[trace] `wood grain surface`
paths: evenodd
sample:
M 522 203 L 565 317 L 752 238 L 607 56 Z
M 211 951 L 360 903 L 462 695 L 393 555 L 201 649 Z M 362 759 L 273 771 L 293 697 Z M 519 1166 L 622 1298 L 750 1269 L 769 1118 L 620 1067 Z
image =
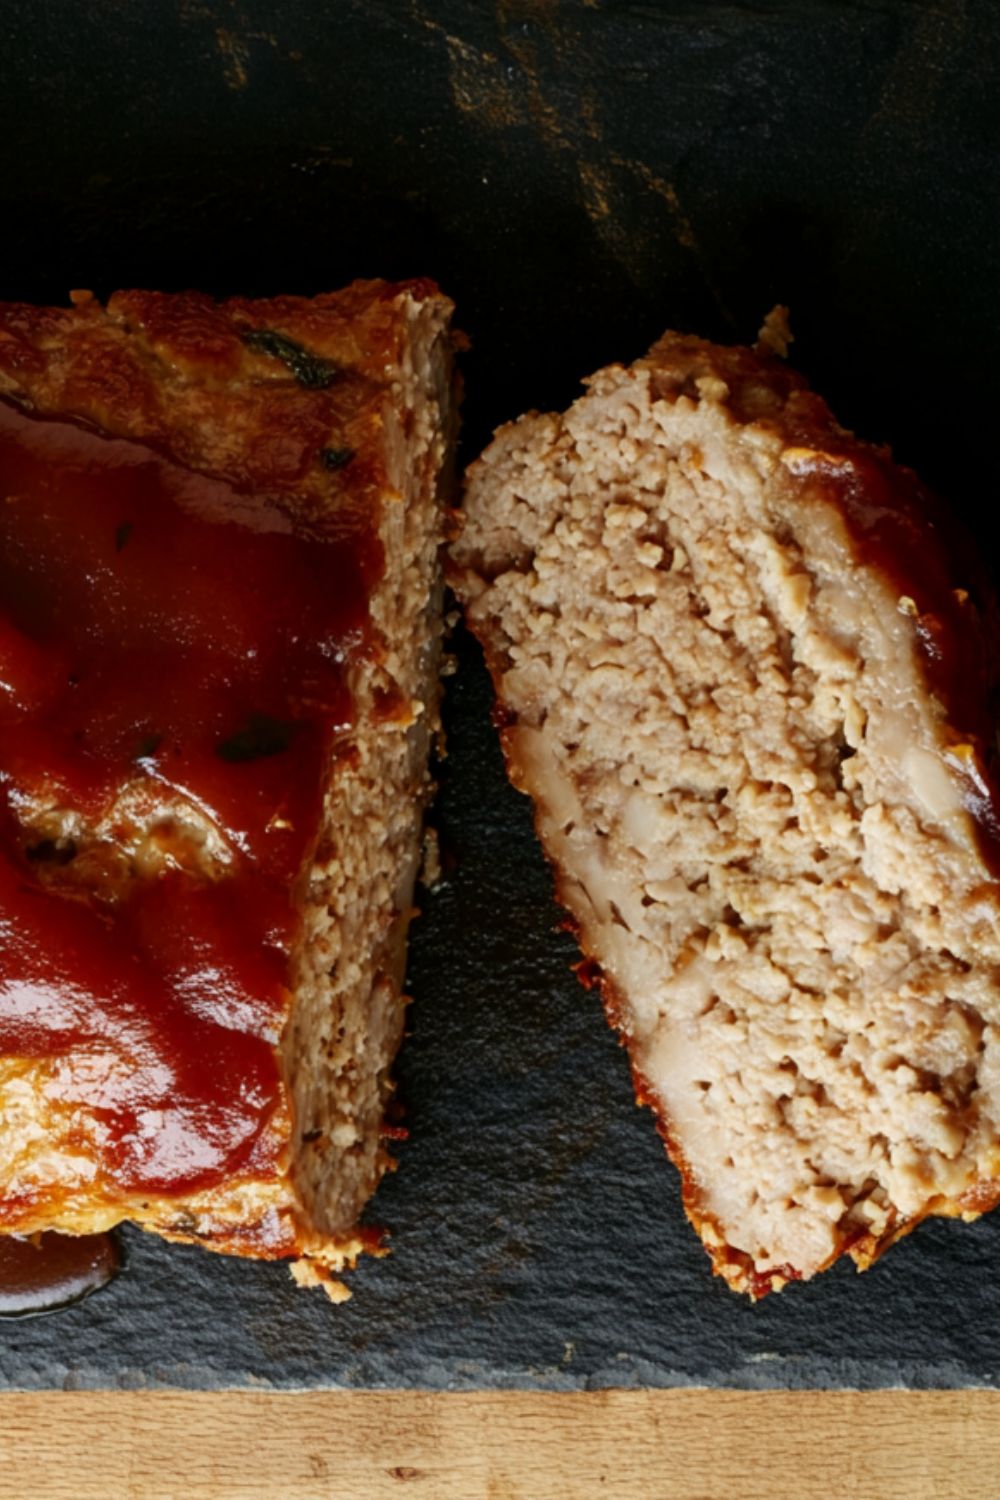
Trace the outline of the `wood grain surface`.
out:
M 49 1393 L 0 1395 L 0 1500 L 436 1500 L 755 1500 L 897 1500 L 993 1500 L 1000 1492 L 1000 1392 L 759 1393 L 680 1390 L 555 1394 L 309 1393 Z

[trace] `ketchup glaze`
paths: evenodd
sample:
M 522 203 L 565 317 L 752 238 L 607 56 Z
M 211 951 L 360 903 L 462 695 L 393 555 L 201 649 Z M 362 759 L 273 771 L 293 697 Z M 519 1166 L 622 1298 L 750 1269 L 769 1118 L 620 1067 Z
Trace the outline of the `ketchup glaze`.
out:
M 352 727 L 349 665 L 369 648 L 368 595 L 383 566 L 379 543 L 363 510 L 298 511 L 293 497 L 252 496 L 177 463 L 167 453 L 66 420 L 45 418 L 0 399 L 0 1056 L 46 1063 L 46 1093 L 97 1166 L 100 1184 L 110 1194 L 190 1194 L 230 1177 L 273 1169 L 283 1132 L 267 1128 L 285 1106 L 275 1053 L 288 1001 L 289 956 L 298 928 L 296 893 L 315 847 L 326 770 L 336 739 Z M 163 848 L 152 875 L 123 858 L 137 815 Z M 63 814 L 61 827 L 84 832 L 47 838 L 40 810 Z M 208 853 L 188 830 L 184 809 L 212 832 Z M 88 879 L 73 878 L 85 856 Z

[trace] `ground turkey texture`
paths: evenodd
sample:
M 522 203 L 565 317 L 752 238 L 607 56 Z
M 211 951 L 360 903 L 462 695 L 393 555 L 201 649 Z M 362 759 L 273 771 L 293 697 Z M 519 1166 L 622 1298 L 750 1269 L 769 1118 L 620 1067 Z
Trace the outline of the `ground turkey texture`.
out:
M 565 415 L 529 415 L 503 429 L 468 475 L 464 531 L 452 551 L 452 578 L 494 674 L 510 776 L 534 800 L 538 830 L 611 1017 L 628 1043 L 640 1098 L 652 1105 L 684 1184 L 685 1207 L 721 1276 L 753 1297 L 816 1273 L 846 1251 L 862 1266 L 928 1214 L 975 1216 L 1000 1196 L 1000 944 L 990 706 L 995 609 L 963 542 L 913 476 L 838 426 L 823 403 L 783 363 L 784 323 L 772 315 L 754 351 L 668 334 L 636 365 L 604 368 Z

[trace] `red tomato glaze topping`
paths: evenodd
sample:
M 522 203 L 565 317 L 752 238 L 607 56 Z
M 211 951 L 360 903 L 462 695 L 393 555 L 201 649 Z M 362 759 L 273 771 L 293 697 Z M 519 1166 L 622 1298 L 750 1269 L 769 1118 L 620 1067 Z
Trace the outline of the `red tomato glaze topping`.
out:
M 315 846 L 325 770 L 335 739 L 353 722 L 347 668 L 369 646 L 367 597 L 382 568 L 381 551 L 370 520 L 357 510 L 297 513 L 294 500 L 247 496 L 148 447 L 66 421 L 39 418 L 0 400 L 0 1053 L 50 1064 L 49 1096 L 72 1111 L 106 1188 L 113 1193 L 186 1194 L 272 1166 L 281 1139 L 265 1127 L 284 1099 L 274 1051 L 287 1006 L 289 954 L 297 929 L 295 893 Z M 159 828 L 166 851 L 151 873 L 105 886 L 68 879 L 74 838 L 32 842 L 37 810 L 59 810 L 62 828 L 94 830 L 112 849 L 138 805 Z M 203 832 L 192 835 L 184 809 Z

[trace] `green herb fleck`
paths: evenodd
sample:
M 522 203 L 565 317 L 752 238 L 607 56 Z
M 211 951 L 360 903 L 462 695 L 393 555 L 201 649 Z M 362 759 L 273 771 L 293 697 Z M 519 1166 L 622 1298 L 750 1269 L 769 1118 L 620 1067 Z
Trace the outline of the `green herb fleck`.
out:
M 128 542 L 133 531 L 133 523 L 129 521 L 125 521 L 118 525 L 115 531 L 115 547 L 117 552 L 121 552 Z
M 296 342 L 284 335 L 269 329 L 252 329 L 242 332 L 242 342 L 252 351 L 278 359 L 288 368 L 299 384 L 311 389 L 326 389 L 331 385 L 339 372 L 335 366 L 327 360 L 311 353 Z
M 281 753 L 288 748 L 298 727 L 295 723 L 278 720 L 265 714 L 252 714 L 244 727 L 217 745 L 216 753 L 221 759 L 233 763 L 247 762 Z
M 331 471 L 339 470 L 349 464 L 355 456 L 355 450 L 346 447 L 340 448 L 327 447 L 320 450 L 320 460 L 324 468 Z

